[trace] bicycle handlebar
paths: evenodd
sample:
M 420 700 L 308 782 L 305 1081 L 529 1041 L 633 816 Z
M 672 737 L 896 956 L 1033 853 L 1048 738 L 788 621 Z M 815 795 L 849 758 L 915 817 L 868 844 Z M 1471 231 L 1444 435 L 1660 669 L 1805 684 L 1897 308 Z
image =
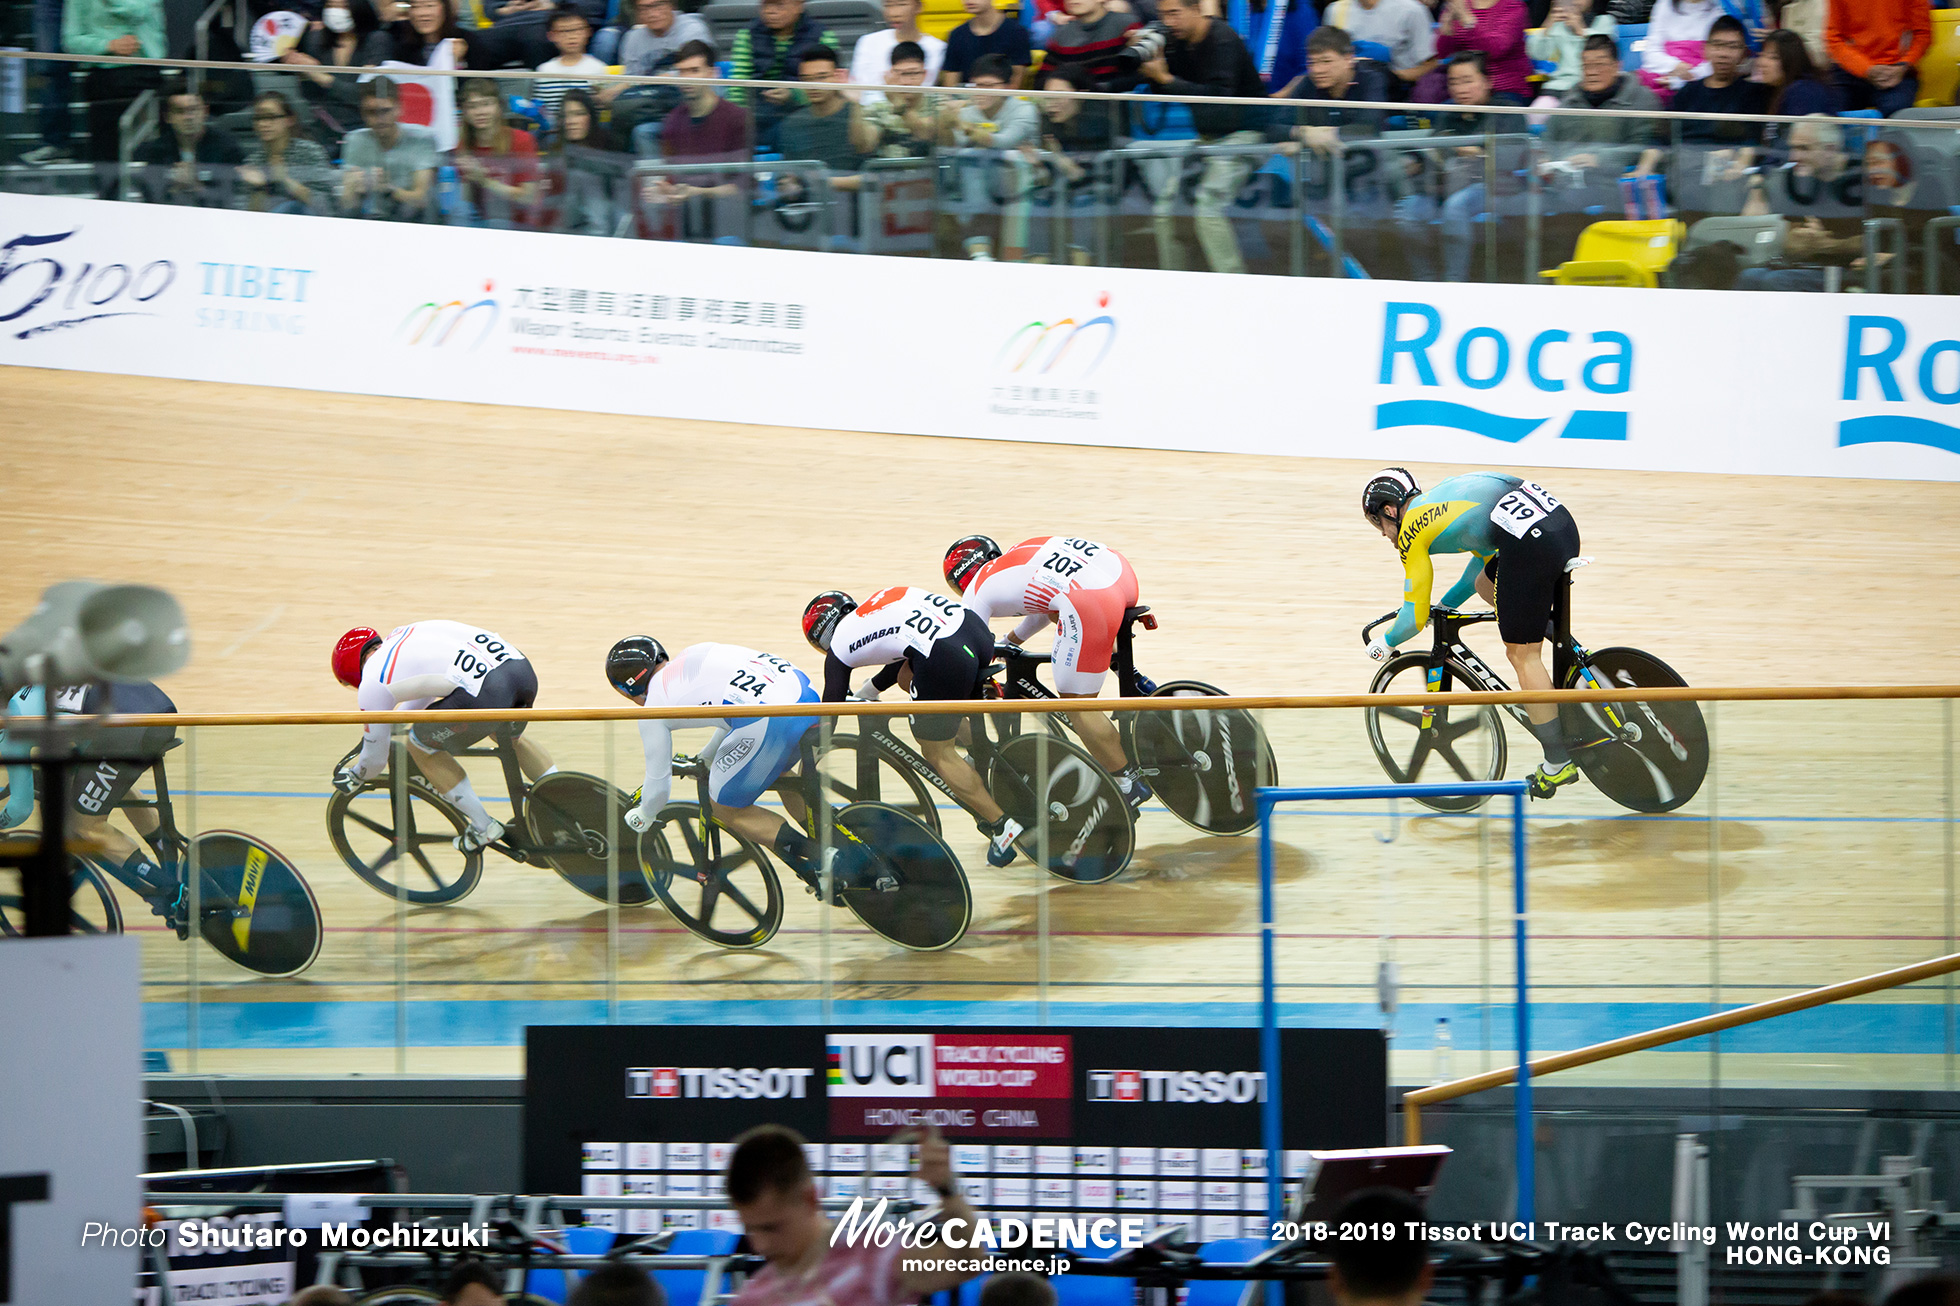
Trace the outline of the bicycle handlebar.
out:
M 1466 612 L 1434 605 L 1430 610 L 1431 622 L 1449 621 L 1459 625 L 1477 624 L 1496 620 L 1496 611 L 1480 612 Z M 1361 639 L 1365 647 L 1369 643 L 1376 628 L 1394 619 L 1399 612 L 1390 612 L 1363 627 Z
M 996 643 L 994 657 L 1003 660 L 1010 658 L 1022 660 L 1037 664 L 1052 664 L 1053 657 L 1052 653 L 1039 653 L 1028 650 L 1024 647 L 1002 640 Z
M 1395 619 L 1399 612 L 1399 610 L 1390 612 L 1372 622 L 1364 625 L 1361 636 L 1361 641 L 1365 647 L 1369 644 L 1376 628 Z
M 676 754 L 673 760 L 673 775 L 682 778 L 697 778 L 705 773 L 706 762 L 700 755 Z

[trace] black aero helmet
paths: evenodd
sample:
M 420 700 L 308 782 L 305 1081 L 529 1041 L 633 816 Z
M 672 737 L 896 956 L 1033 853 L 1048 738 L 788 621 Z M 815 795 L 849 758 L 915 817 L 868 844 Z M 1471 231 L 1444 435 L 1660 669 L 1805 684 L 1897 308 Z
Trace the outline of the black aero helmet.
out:
M 1421 490 L 1412 474 L 1405 468 L 1389 467 L 1375 474 L 1365 486 L 1362 497 L 1362 510 L 1369 521 L 1379 525 L 1384 507 L 1392 505 L 1399 509 L 1410 499 L 1420 494 Z
M 948 550 L 943 559 L 943 574 L 956 593 L 964 594 L 969 580 L 979 570 L 1002 555 L 999 545 L 992 539 L 983 535 L 969 535 L 958 540 Z
M 639 696 L 645 693 L 655 672 L 669 657 L 659 641 L 647 636 L 632 636 L 619 640 L 607 655 L 605 669 L 607 680 L 617 691 L 629 697 Z
M 829 652 L 833 631 L 842 619 L 857 608 L 857 602 L 842 591 L 827 591 L 815 597 L 807 604 L 802 617 L 802 628 L 808 642 L 819 651 Z

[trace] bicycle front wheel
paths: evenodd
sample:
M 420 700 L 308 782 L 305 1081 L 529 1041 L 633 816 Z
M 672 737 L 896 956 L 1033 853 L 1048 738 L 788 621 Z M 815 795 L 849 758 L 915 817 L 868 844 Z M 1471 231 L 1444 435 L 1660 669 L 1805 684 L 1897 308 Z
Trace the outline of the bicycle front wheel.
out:
M 674 918 L 697 936 L 726 949 L 748 949 L 766 944 L 780 928 L 785 905 L 779 879 L 766 854 L 750 840 L 723 826 L 718 832 L 719 856 L 711 857 L 698 803 L 674 803 L 661 810 L 657 822 L 639 835 L 638 856 L 641 870 L 656 896 Z M 670 825 L 687 855 L 676 859 L 665 834 Z
M 1046 822 L 1049 853 L 1047 871 L 1073 883 L 1098 883 L 1111 879 L 1127 867 L 1134 848 L 1134 815 L 1109 774 L 1084 750 L 1064 740 L 1030 734 L 1015 736 L 1000 747 L 989 776 L 989 789 L 1004 811 L 1025 829 L 1018 846 L 1031 856 L 1038 856 L 1040 823 Z M 1047 775 L 1040 774 L 1041 748 L 1046 747 Z
M 1481 782 L 1501 779 L 1507 762 L 1503 715 L 1497 707 L 1429 707 L 1369 707 L 1363 712 L 1370 745 L 1388 777 L 1396 784 Z M 1417 694 L 1429 691 L 1430 654 L 1411 652 L 1392 656 L 1371 682 L 1371 694 Z M 1417 796 L 1415 800 L 1435 811 L 1459 813 L 1477 810 L 1486 799 L 1476 796 L 1441 797 Z M 1459 663 L 1447 660 L 1434 691 L 1455 692 L 1473 688 L 1475 683 Z
M 867 889 L 841 891 L 837 896 L 869 928 L 897 945 L 916 951 L 937 951 L 951 946 L 962 937 L 970 924 L 972 904 L 969 882 L 956 856 L 939 835 L 913 816 L 883 803 L 855 803 L 836 812 L 836 823 L 890 866 L 901 885 L 890 893 Z
M 289 977 L 307 969 L 317 957 L 323 939 L 318 901 L 297 869 L 271 846 L 251 836 L 233 831 L 210 831 L 192 841 L 193 856 L 203 878 L 200 933 L 215 950 L 242 967 L 268 977 Z
M 1234 835 L 1251 829 L 1258 823 L 1254 789 L 1277 784 L 1276 762 L 1260 728 L 1251 714 L 1239 709 L 1213 710 L 1194 706 L 1184 710 L 1125 714 L 1128 751 L 1157 798 L 1184 823 L 1211 834 Z M 1224 691 L 1203 682 L 1185 680 L 1163 684 L 1151 697 L 1187 699 L 1224 696 Z
M 543 777 L 532 786 L 526 799 L 526 817 L 536 846 L 563 879 L 584 895 L 604 903 L 609 897 L 609 864 L 617 868 L 619 903 L 628 907 L 652 902 L 654 892 L 639 867 L 637 835 L 624 823 L 624 813 L 632 803 L 627 795 L 615 789 L 608 795 L 608 786 L 596 776 L 562 771 Z
M 466 854 L 454 849 L 454 839 L 468 828 L 468 819 L 417 776 L 410 779 L 399 797 L 395 794 L 391 775 L 385 772 L 352 795 L 335 791 L 326 810 L 328 833 L 335 851 L 358 878 L 385 896 L 420 905 L 438 905 L 460 900 L 475 888 L 482 875 L 482 850 Z
M 1603 703 L 1562 703 L 1561 720 L 1571 753 L 1594 786 L 1612 800 L 1636 812 L 1657 813 L 1674 810 L 1693 798 L 1705 778 L 1709 759 L 1707 729 L 1699 705 L 1692 701 L 1615 701 Z M 1685 686 L 1685 680 L 1659 659 L 1634 648 L 1610 647 L 1590 652 L 1568 678 L 1565 688 L 1600 689 Z
M 123 932 L 123 918 L 108 875 L 92 861 L 74 857 L 71 861 L 69 912 L 69 932 L 77 934 L 114 934 Z M 0 937 L 25 937 L 24 887 L 18 879 L 13 879 L 0 893 Z M 7 872 L 9 876 L 25 876 L 26 870 Z

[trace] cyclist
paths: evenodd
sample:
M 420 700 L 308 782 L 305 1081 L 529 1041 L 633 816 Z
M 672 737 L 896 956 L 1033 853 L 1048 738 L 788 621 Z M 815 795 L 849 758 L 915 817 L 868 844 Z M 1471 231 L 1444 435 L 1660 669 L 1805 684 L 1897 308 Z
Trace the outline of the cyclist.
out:
M 817 844 L 792 823 L 755 805 L 796 762 L 802 738 L 819 723 L 814 715 L 744 718 L 639 719 L 647 769 L 635 805 L 625 812 L 626 823 L 638 833 L 651 825 L 671 794 L 674 730 L 711 727 L 717 733 L 700 755 L 710 768 L 710 802 L 717 821 L 758 844 L 771 847 L 817 892 L 820 869 Z M 821 699 L 805 674 L 784 659 L 740 646 L 706 643 L 687 647 L 674 659 L 650 636 L 633 636 L 617 641 L 607 656 L 604 674 L 615 690 L 638 706 L 677 707 L 818 703 Z M 898 883 L 888 873 L 873 879 L 872 857 L 857 844 L 841 844 L 828 850 L 835 887 L 895 889 Z M 785 794 L 785 802 L 802 806 L 796 796 Z
M 828 591 L 813 598 L 803 612 L 802 627 L 809 644 L 826 654 L 823 701 L 836 703 L 848 697 L 852 670 L 875 665 L 881 669 L 856 696 L 871 702 L 895 682 L 917 701 L 963 701 L 981 697 L 995 643 L 984 619 L 959 603 L 916 587 L 896 586 L 876 591 L 862 606 L 841 591 Z M 973 767 L 956 751 L 955 742 L 963 717 L 949 714 L 913 716 L 910 723 L 925 758 L 970 813 L 989 842 L 988 863 L 1001 868 L 1012 863 L 1023 827 L 1000 808 Z
M 535 701 L 539 681 L 524 654 L 495 634 L 461 622 L 422 621 L 394 629 L 385 638 L 371 627 L 353 628 L 338 640 L 330 665 L 340 683 L 357 691 L 361 711 L 529 708 Z M 523 737 L 525 722 L 470 721 L 451 725 L 416 723 L 408 733 L 408 750 L 417 767 L 438 793 L 466 814 L 471 826 L 453 841 L 458 850 L 471 853 L 502 837 L 506 826 L 488 814 L 455 754 L 499 730 L 509 731 L 521 770 L 533 782 L 557 770 L 545 748 Z M 365 728 L 359 755 L 335 774 L 335 787 L 352 794 L 387 766 L 390 726 L 378 723 Z
M 117 877 L 146 899 L 152 911 L 183 938 L 189 936 L 188 888 L 182 874 L 182 848 L 163 854 L 168 870 L 128 836 L 109 825 L 109 819 L 151 762 L 101 759 L 92 770 L 72 769 L 67 790 L 74 835 L 93 842 L 107 860 L 121 867 Z M 175 705 L 161 689 L 149 681 L 56 688 L 54 708 L 56 714 L 175 714 Z M 0 828 L 11 828 L 27 820 L 34 808 L 36 793 L 28 743 L 0 736 L 0 760 L 7 762 L 7 800 Z M 111 753 L 154 760 L 176 739 L 175 727 L 148 727 L 138 731 L 112 728 L 95 733 L 79 746 L 83 757 Z M 8 716 L 46 716 L 46 697 L 41 687 L 31 687 L 18 692 L 5 708 Z M 124 814 L 153 849 L 161 822 L 153 808 L 137 808 Z
M 1138 602 L 1138 581 L 1128 560 L 1105 545 L 1073 537 L 1035 537 L 1005 552 L 989 537 L 974 534 L 955 542 L 944 556 L 944 575 L 966 606 L 987 620 L 1011 615 L 1024 618 L 1004 641 L 1016 649 L 1052 620 L 1057 627 L 1051 668 L 1057 693 L 1064 698 L 1094 698 L 1099 694 L 1111 663 L 1125 610 Z M 1139 806 L 1151 793 L 1125 755 L 1118 730 L 1106 715 L 1090 711 L 1069 714 L 1086 749 L 1116 780 L 1127 801 Z
M 1543 646 L 1567 563 L 1578 555 L 1580 536 L 1571 512 L 1538 484 L 1495 472 L 1477 472 L 1452 477 L 1423 492 L 1407 469 L 1391 466 L 1368 480 L 1361 501 L 1365 518 L 1398 548 L 1405 570 L 1404 600 L 1395 622 L 1367 646 L 1368 656 L 1384 662 L 1392 648 L 1419 633 L 1429 619 L 1433 574 L 1431 554 L 1469 552 L 1472 556 L 1461 576 L 1441 599 L 1441 607 L 1456 608 L 1474 591 L 1496 608 L 1500 635 L 1521 690 L 1553 689 Z M 1579 777 L 1565 744 L 1556 704 L 1528 704 L 1525 710 L 1545 756 L 1528 780 L 1532 796 L 1543 799 Z

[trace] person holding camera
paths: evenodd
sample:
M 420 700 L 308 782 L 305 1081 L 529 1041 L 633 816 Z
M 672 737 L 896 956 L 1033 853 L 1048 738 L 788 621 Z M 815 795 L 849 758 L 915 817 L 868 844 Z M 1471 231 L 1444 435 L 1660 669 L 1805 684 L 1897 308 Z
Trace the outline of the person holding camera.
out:
M 1142 56 L 1137 73 L 1165 94 L 1186 97 L 1264 98 L 1265 88 L 1256 63 L 1240 36 L 1228 23 L 1206 16 L 1197 0 L 1159 0 L 1159 23 L 1131 35 L 1131 49 Z M 1198 241 L 1212 272 L 1242 273 L 1246 268 L 1227 211 L 1259 161 L 1259 156 L 1243 148 L 1263 141 L 1263 112 L 1235 104 L 1189 105 L 1200 148 L 1206 157 L 1194 200 L 1194 222 Z M 1161 265 L 1170 270 L 1183 268 L 1183 252 L 1172 213 L 1180 188 L 1174 175 L 1158 192 L 1153 205 Z M 1256 122 L 1248 115 L 1262 113 Z

